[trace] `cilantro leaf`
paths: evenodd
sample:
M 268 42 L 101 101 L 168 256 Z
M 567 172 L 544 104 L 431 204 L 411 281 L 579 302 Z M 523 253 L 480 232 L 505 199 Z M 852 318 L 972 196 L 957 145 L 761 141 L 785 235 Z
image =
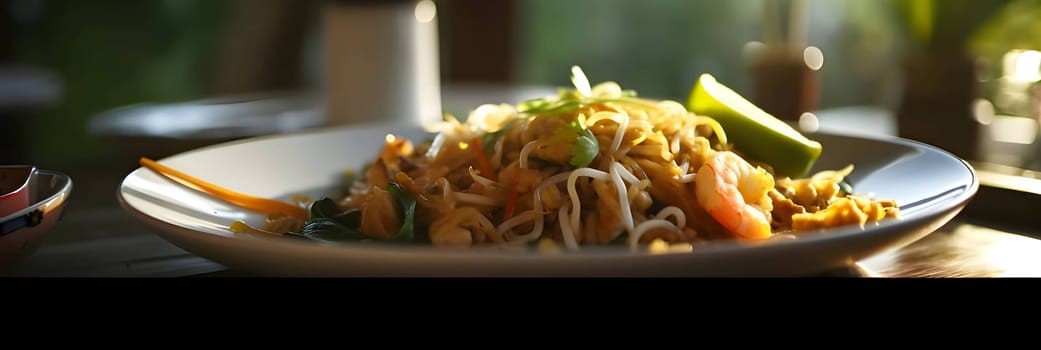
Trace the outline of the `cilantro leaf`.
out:
M 574 144 L 571 149 L 572 157 L 569 164 L 576 167 L 585 167 L 592 162 L 599 152 L 599 144 L 595 136 L 589 129 L 584 126 L 584 117 L 580 115 L 578 120 L 566 124 L 577 132 L 577 136 Z

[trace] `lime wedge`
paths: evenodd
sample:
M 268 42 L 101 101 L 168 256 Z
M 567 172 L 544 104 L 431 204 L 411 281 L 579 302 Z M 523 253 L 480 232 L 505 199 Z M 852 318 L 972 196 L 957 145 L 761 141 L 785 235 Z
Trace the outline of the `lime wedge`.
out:
M 776 175 L 796 178 L 806 176 L 822 151 L 822 144 L 809 139 L 786 123 L 766 112 L 726 86 L 718 82 L 711 74 L 701 74 L 687 101 L 687 108 L 694 113 L 711 117 L 718 121 L 722 126 L 729 142 L 733 144 L 736 149 L 750 158 L 764 162 L 772 166 Z

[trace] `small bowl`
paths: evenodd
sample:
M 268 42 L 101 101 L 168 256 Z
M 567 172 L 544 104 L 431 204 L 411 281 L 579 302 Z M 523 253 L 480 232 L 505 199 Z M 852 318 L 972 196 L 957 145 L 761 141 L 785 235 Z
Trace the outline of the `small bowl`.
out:
M 38 248 L 45 234 L 60 220 L 72 189 L 72 180 L 65 174 L 55 171 L 43 170 L 29 166 L 30 170 L 23 185 L 7 194 L 14 193 L 24 194 L 27 203 L 15 207 L 12 213 L 0 216 L 0 275 L 9 272 Z M 0 167 L 0 172 L 17 175 L 26 169 L 17 167 Z M 20 203 L 16 196 L 4 197 L 4 209 L 11 203 Z
M 29 197 L 29 185 L 32 174 L 36 172 L 35 167 L 30 165 L 13 165 L 9 166 L 0 166 L 0 217 L 4 217 L 23 209 L 30 204 Z

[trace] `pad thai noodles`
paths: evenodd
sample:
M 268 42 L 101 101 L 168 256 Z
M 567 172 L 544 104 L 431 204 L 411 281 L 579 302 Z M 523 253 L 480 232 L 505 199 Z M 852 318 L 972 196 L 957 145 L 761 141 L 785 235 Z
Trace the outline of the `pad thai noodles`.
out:
M 463 121 L 447 115 L 428 140 L 409 140 L 390 133 L 371 163 L 355 171 L 340 194 L 309 203 L 309 219 L 270 216 L 263 230 L 329 241 L 368 240 L 462 246 L 548 243 L 574 250 L 590 245 L 624 244 L 634 249 L 648 244 L 684 244 L 692 246 L 718 240 L 760 241 L 778 237 L 797 237 L 801 232 L 846 225 L 862 225 L 900 216 L 897 203 L 854 192 L 844 180 L 854 169 L 853 165 L 819 172 L 803 178 L 776 176 L 771 165 L 743 156 L 742 145 L 728 142 L 726 131 L 711 115 L 696 115 L 676 101 L 644 99 L 610 81 L 591 86 L 577 66 L 571 74 L 575 89 L 561 89 L 559 95 L 516 104 L 486 104 L 473 109 Z

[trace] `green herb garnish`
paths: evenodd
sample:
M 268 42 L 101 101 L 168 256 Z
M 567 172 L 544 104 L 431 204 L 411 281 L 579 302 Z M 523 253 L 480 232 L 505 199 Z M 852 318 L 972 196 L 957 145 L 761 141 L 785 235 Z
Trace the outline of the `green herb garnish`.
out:
M 576 167 L 585 167 L 592 162 L 599 152 L 599 144 L 597 140 L 590 130 L 584 126 L 584 116 L 579 115 L 579 118 L 567 124 L 571 128 L 577 132 L 577 136 L 574 144 L 571 149 L 572 157 L 569 164 Z

